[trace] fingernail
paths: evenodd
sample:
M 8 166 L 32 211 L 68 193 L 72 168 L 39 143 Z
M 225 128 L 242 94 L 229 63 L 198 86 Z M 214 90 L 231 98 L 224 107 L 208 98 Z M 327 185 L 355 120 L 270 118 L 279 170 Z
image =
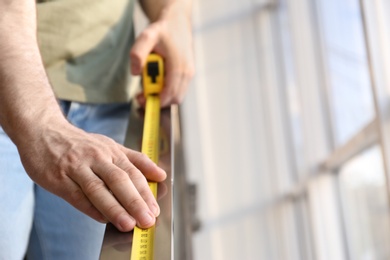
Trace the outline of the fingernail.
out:
M 141 215 L 141 221 L 140 221 L 142 226 L 150 226 L 154 223 L 155 219 L 155 218 L 151 212 L 147 212 L 146 214 L 146 212 Z
M 152 204 L 151 206 L 151 210 L 154 214 L 155 217 L 159 216 L 160 212 L 159 208 L 156 204 Z
M 118 220 L 118 224 L 121 230 L 124 231 L 128 231 L 134 228 L 135 222 L 135 220 L 131 217 L 127 215 L 121 215 Z

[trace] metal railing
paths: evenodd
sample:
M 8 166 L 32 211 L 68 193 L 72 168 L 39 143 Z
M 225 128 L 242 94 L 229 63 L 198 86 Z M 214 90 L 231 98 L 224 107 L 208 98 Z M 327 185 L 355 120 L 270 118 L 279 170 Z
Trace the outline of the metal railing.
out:
M 180 131 L 180 124 L 178 106 L 173 106 L 169 109 L 164 109 L 161 114 L 159 166 L 163 168 L 167 173 L 167 177 L 165 181 L 159 185 L 158 200 L 161 211 L 156 223 L 155 252 L 155 260 L 172 260 L 174 259 L 187 260 L 192 259 L 192 230 L 199 225 L 193 219 L 195 185 L 188 185 L 185 173 L 185 166 Z M 129 260 L 131 255 L 131 251 L 133 232 L 124 233 L 117 230 L 112 224 L 108 224 L 106 229 L 101 251 L 100 260 Z M 134 107 L 130 117 L 125 146 L 135 150 L 140 150 L 142 136 L 143 116 Z

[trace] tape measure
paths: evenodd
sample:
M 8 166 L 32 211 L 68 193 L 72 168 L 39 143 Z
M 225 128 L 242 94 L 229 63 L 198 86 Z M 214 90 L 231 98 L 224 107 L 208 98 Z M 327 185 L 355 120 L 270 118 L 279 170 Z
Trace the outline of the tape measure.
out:
M 147 59 L 147 61 L 143 71 L 143 88 L 146 100 L 145 114 L 144 123 L 142 143 L 142 153 L 146 154 L 153 162 L 158 163 L 159 151 L 159 139 L 160 117 L 160 100 L 159 93 L 162 91 L 164 78 L 164 69 L 162 57 L 156 54 L 150 54 Z M 134 228 L 131 260 L 154 260 L 154 248 L 155 226 L 150 228 L 144 229 L 137 227 Z M 157 197 L 157 182 L 148 182 L 150 188 L 156 199 Z

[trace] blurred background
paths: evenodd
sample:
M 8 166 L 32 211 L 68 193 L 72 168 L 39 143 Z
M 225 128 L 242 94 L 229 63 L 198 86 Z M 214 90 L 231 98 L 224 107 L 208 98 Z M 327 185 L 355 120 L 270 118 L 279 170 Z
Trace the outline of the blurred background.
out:
M 193 193 L 192 203 L 196 205 L 196 210 L 191 213 L 193 219 L 192 256 L 195 260 L 280 259 L 322 259 L 326 260 L 349 259 L 390 259 L 390 227 L 389 194 L 390 180 L 390 4 L 388 0 L 211 0 L 194 0 L 194 45 L 196 60 L 196 74 L 184 103 L 180 109 L 181 117 L 185 171 Z

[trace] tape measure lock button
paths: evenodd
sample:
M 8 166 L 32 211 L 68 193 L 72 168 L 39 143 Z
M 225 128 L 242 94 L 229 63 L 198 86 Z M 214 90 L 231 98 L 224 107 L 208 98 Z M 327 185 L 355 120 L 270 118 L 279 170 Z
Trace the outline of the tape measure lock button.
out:
M 143 85 L 143 89 L 145 97 L 146 97 L 151 94 L 157 94 L 161 92 L 163 88 L 164 76 L 164 70 L 163 61 L 162 57 L 156 54 L 150 54 L 147 59 L 145 67 L 143 71 L 143 79 L 142 77 Z
M 157 77 L 159 74 L 159 69 L 158 62 L 149 62 L 147 65 L 147 71 L 148 75 L 151 79 L 152 83 L 157 83 Z

